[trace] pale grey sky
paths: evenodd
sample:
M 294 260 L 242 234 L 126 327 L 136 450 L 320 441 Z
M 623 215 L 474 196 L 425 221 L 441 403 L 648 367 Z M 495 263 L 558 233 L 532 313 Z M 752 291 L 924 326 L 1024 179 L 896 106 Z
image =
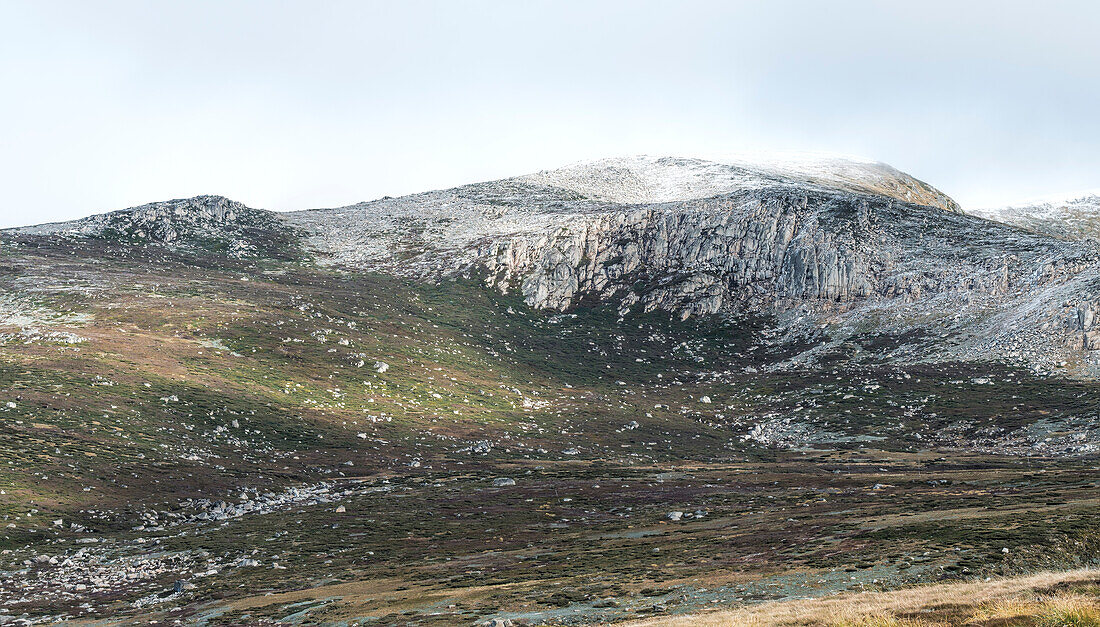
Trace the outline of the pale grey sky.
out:
M 762 0 L 758 2 L 472 1 L 98 1 L 0 0 L 0 227 L 64 219 L 159 200 L 216 192 L 257 207 L 281 210 L 333 206 L 535 171 L 585 159 L 634 154 L 705 156 L 757 150 L 829 151 L 882 160 L 937 186 L 967 206 L 985 206 L 1100 185 L 1100 2 Z

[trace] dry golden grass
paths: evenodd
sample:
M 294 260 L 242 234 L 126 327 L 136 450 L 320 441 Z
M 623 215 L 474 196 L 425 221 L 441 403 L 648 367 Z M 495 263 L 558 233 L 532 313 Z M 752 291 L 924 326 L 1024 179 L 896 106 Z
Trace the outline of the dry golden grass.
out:
M 936 627 L 954 625 L 1033 625 L 1041 627 L 1100 627 L 1100 597 L 1095 592 L 1100 573 L 1091 569 L 1056 573 L 1044 573 L 1023 577 L 989 581 L 930 585 L 887 592 L 844 594 L 819 599 L 766 603 L 732 610 L 678 617 L 657 618 L 630 622 L 630 627 L 749 627 L 774 626 L 881 627 Z

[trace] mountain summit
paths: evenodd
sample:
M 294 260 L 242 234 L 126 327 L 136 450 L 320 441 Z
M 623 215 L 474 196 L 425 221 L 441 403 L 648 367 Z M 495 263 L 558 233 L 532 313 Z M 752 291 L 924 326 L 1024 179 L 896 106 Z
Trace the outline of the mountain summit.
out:
M 581 163 L 518 178 L 526 182 L 569 190 L 588 198 L 628 204 L 673 202 L 710 197 L 745 190 L 787 186 L 842 192 L 882 195 L 917 204 L 933 206 L 956 212 L 962 211 L 955 201 L 931 186 L 885 164 L 848 158 L 807 155 L 791 155 L 780 158 L 763 159 L 744 158 L 721 162 L 682 158 L 645 156 L 605 159 Z

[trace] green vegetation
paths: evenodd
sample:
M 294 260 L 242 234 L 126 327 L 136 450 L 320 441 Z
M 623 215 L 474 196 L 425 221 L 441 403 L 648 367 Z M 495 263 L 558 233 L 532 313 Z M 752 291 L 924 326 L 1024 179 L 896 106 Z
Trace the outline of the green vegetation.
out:
M 927 338 L 866 333 L 807 366 L 794 359 L 803 347 L 773 338 L 765 318 L 676 320 L 661 312 L 626 316 L 592 303 L 563 314 L 529 310 L 516 295 L 487 291 L 478 277 L 423 285 L 385 276 L 320 270 L 292 259 L 256 261 L 89 239 L 70 244 L 27 237 L 0 258 L 0 283 L 40 285 L 35 309 L 82 318 L 76 323 L 34 322 L 38 336 L 5 326 L 0 357 L 0 569 L 48 576 L 48 568 L 24 560 L 92 548 L 117 561 L 156 550 L 187 563 L 100 595 L 94 609 L 80 607 L 85 597 L 42 594 L 15 609 L 36 616 L 198 618 L 231 625 L 296 616 L 312 621 L 376 618 L 384 624 L 474 621 L 504 610 L 518 616 L 576 611 L 591 619 L 705 606 L 713 599 L 763 600 L 1092 565 L 1100 558 L 1094 458 L 1015 455 L 1043 438 L 1060 439 L 1089 428 L 1100 405 L 1099 388 L 982 362 L 898 367 L 881 355 Z M 241 500 L 325 481 L 342 494 L 338 501 L 306 502 L 232 519 L 194 518 L 203 510 L 187 499 Z M 190 579 L 196 587 L 171 597 L 176 579 Z M 153 594 L 172 599 L 135 608 L 132 603 Z M 515 487 L 492 487 L 497 477 L 515 477 Z M 194 576 L 209 565 L 217 576 Z M 237 567 L 247 557 L 262 566 Z M 670 522 L 671 510 L 690 515 Z

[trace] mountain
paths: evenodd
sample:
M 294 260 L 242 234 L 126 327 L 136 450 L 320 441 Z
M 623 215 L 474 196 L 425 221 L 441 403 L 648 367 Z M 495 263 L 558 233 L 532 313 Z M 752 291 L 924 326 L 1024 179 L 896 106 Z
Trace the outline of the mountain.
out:
M 171 245 L 175 247 L 221 251 L 233 257 L 280 257 L 286 254 L 292 237 L 272 212 L 254 209 L 221 196 L 208 195 L 153 203 L 97 215 L 74 221 L 31 226 L 12 231 L 32 235 L 95 238 L 115 240 L 132 244 L 154 243 Z
M 998 208 L 977 209 L 967 212 L 980 217 L 1063 239 L 1100 241 L 1100 195 L 1093 193 L 1081 193 L 1062 199 L 1048 200 Z
M 956 203 L 930 186 L 883 164 L 837 159 L 810 159 L 723 164 L 692 159 L 638 157 L 587 162 L 552 171 L 398 198 L 391 198 L 334 209 L 302 211 L 286 214 L 287 221 L 311 233 L 310 241 L 324 263 L 373 268 L 425 277 L 454 270 L 455 263 L 465 267 L 480 262 L 478 247 L 494 239 L 542 234 L 596 216 L 648 207 L 670 208 L 674 205 L 732 195 L 751 196 L 785 189 L 826 194 L 874 194 L 899 200 L 918 201 L 953 212 L 960 212 Z
M 781 596 L 817 596 L 865 586 L 885 587 L 1092 562 L 1097 524 L 1094 458 L 1100 449 L 1099 321 L 1100 255 L 1096 241 L 972 216 L 936 189 L 880 163 L 826 159 L 730 162 L 641 157 L 588 162 L 550 171 L 336 208 L 276 214 L 215 196 L 159 202 L 74 221 L 0 231 L 0 624 L 73 622 L 223 624 L 482 624 L 495 620 L 588 624 Z
M 1099 349 L 1096 250 L 1087 242 L 1066 242 L 969 216 L 935 189 L 886 165 L 839 160 L 728 165 L 695 160 L 643 157 L 597 161 L 522 177 L 333 209 L 290 213 L 283 219 L 306 234 L 307 245 L 322 264 L 423 278 L 478 272 L 495 289 L 518 291 L 530 307 L 565 311 L 589 298 L 611 304 L 620 311 L 667 309 L 680 317 L 751 312 L 785 316 L 779 329 L 792 341 L 813 340 L 819 353 L 868 325 L 895 335 L 922 333 L 927 338 L 919 352 L 929 359 L 953 359 L 976 351 L 1047 370 L 1066 361 L 1075 373 L 1098 373 L 1084 348 Z
M 944 193 L 885 164 L 846 159 L 809 157 L 726 163 L 676 158 L 636 157 L 592 161 L 530 175 L 336 208 L 273 214 L 215 196 L 156 203 L 72 222 L 19 229 L 19 233 L 107 238 L 227 251 L 230 256 L 294 258 L 304 254 L 323 267 L 374 272 L 422 280 L 475 275 L 500 293 L 518 292 L 530 308 L 566 311 L 588 301 L 608 304 L 622 316 L 632 311 L 668 311 L 683 319 L 693 316 L 757 314 L 775 316 L 780 341 L 813 346 L 796 358 L 811 361 L 866 329 L 911 338 L 904 360 L 917 353 L 929 361 L 949 361 L 975 353 L 1045 371 L 1060 367 L 1079 376 L 1100 376 L 1100 291 L 1100 256 L 1088 234 L 1091 201 L 1004 211 L 977 216 L 965 213 Z

